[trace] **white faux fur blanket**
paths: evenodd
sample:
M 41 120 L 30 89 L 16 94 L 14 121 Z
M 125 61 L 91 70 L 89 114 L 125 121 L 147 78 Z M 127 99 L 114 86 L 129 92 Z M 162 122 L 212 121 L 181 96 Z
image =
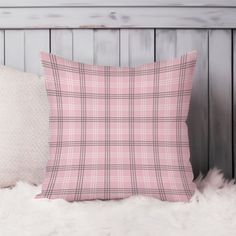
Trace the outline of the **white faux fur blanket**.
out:
M 232 236 L 236 235 L 236 185 L 232 182 L 226 182 L 218 170 L 212 170 L 204 180 L 199 180 L 198 185 L 200 190 L 195 193 L 190 203 L 170 203 L 144 197 L 133 197 L 120 201 L 108 201 L 80 202 L 70 203 L 60 200 L 34 199 L 34 196 L 40 191 L 40 187 L 34 187 L 28 184 L 20 182 L 12 189 L 0 189 L 0 236 L 63 236 L 124 236 L 150 236 L 154 235 L 163 236 L 196 236 Z

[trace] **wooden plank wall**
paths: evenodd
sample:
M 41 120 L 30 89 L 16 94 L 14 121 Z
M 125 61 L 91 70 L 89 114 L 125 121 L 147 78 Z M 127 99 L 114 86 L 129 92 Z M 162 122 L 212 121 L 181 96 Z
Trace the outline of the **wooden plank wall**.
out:
M 133 7 L 142 6 L 154 6 L 158 7 L 169 6 L 171 7 L 176 6 L 178 7 L 183 6 L 188 7 L 193 6 L 200 7 L 198 6 L 207 7 L 211 6 L 220 7 L 231 7 L 236 6 L 235 0 L 197 0 L 199 1 L 193 0 L 144 0 L 146 1 L 140 0 L 118 0 L 120 1 L 114 0 L 73 0 L 75 1 L 67 0 L 49 0 L 45 1 L 37 0 L 20 0 L 22 1 L 14 0 L 1 0 L 0 7 L 53 7 L 65 7 L 72 6 L 77 7 L 86 6 L 91 7 L 112 6 L 129 6 Z
M 193 86 L 193 90 L 188 121 L 191 150 L 191 160 L 196 177 L 200 171 L 205 174 L 209 168 L 216 166 L 224 171 L 226 177 L 231 178 L 236 171 L 236 160 L 234 156 L 236 145 L 236 138 L 232 128 L 236 128 L 236 76 L 234 72 L 236 68 L 236 31 L 231 29 L 152 29 L 33 29 L 0 30 L 0 63 L 22 70 L 42 74 L 39 56 L 40 51 L 45 51 L 54 53 L 70 59 L 77 60 L 87 63 L 91 63 L 107 65 L 133 66 L 158 60 L 180 55 L 187 51 L 195 49 L 198 51 L 198 59 Z
M 209 115 L 210 119 L 209 128 L 209 139 L 210 157 L 209 161 L 210 167 L 217 166 L 221 166 L 225 171 L 227 177 L 231 177 L 233 169 L 232 166 L 232 122 L 232 40 L 232 30 L 222 30 L 218 31 L 212 30 L 209 33 L 209 99 Z
M 147 5 L 146 7 L 138 7 L 134 8 L 130 7 L 52 7 L 40 7 L 36 8 L 32 7 L 6 7 L 0 8 L 0 28 L 13 29 L 29 28 L 34 29 L 63 28 L 118 28 L 196 28 L 236 28 L 236 7 L 178 7 L 174 6 L 162 7 L 152 7 Z

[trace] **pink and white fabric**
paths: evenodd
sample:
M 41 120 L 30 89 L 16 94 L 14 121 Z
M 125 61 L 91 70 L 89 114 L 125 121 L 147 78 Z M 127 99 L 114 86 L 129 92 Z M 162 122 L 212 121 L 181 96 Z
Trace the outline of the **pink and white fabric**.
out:
M 53 199 L 60 198 L 70 201 L 101 199 L 119 199 L 126 198 L 132 195 L 144 195 L 158 198 L 162 200 L 177 201 L 189 201 L 196 187 L 192 181 L 193 177 L 191 165 L 189 161 L 189 151 L 188 132 L 186 122 L 191 94 L 193 73 L 196 61 L 196 52 L 190 52 L 176 59 L 166 60 L 131 68 L 89 65 L 71 61 L 51 54 L 41 53 L 45 75 L 47 91 L 51 109 L 50 118 L 50 156 L 46 171 L 46 176 L 42 188 L 42 193 L 36 197 Z

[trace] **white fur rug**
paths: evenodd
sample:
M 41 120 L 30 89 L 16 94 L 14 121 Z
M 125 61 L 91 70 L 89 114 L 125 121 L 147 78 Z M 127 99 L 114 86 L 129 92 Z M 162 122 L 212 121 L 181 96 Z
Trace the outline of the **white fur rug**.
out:
M 116 201 L 100 202 L 102 201 L 68 203 L 62 200 L 34 199 L 34 196 L 40 191 L 40 187 L 34 187 L 28 184 L 20 182 L 12 189 L 0 189 L 0 236 L 67 236 L 124 236 L 150 236 L 154 235 L 167 236 L 196 236 L 232 236 L 236 235 L 236 185 L 232 182 L 226 182 L 218 170 L 212 170 L 205 179 L 198 182 L 200 191 L 196 192 L 190 203 L 170 203 L 143 197 L 134 197 L 120 201 Z

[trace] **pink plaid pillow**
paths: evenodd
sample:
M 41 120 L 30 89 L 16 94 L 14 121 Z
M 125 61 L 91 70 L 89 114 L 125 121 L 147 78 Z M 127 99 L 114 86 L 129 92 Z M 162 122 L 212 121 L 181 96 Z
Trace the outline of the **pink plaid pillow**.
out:
M 190 52 L 177 59 L 152 63 L 133 68 L 102 66 L 94 66 L 71 61 L 46 53 L 42 53 L 42 61 L 45 73 L 47 91 L 51 108 L 50 119 L 50 156 L 47 167 L 46 177 L 43 184 L 42 191 L 37 197 L 44 197 L 52 199 L 61 198 L 69 201 L 103 199 L 120 199 L 139 194 L 158 198 L 162 200 L 177 201 L 188 201 L 192 195 L 195 187 L 192 181 L 193 177 L 192 170 L 189 160 L 189 153 L 188 130 L 185 122 L 188 114 L 192 83 L 192 78 L 196 60 L 196 52 Z

